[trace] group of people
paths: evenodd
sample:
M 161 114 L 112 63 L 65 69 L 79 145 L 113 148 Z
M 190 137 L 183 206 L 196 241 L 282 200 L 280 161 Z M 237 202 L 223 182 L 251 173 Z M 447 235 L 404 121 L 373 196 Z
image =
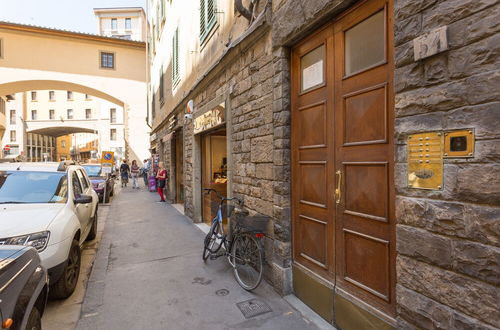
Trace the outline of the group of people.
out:
M 157 171 L 153 171 L 150 160 L 145 159 L 143 163 L 143 167 L 139 167 L 136 160 L 133 160 L 131 166 L 127 165 L 127 160 L 123 160 L 123 162 L 120 167 L 120 175 L 122 187 L 127 187 L 129 176 L 132 180 L 132 189 L 139 189 L 138 181 L 141 176 L 143 177 L 145 187 L 148 188 L 149 186 L 149 179 L 150 173 L 155 175 L 156 179 L 156 185 L 157 191 L 160 196 L 160 202 L 165 202 L 165 197 L 164 190 L 166 186 L 167 176 L 167 172 L 164 166 L 163 162 L 159 162 Z

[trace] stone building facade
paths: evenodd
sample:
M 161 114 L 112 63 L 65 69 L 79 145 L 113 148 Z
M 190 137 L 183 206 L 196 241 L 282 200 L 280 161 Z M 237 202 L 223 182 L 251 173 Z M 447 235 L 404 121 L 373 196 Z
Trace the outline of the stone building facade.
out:
M 500 7 L 497 1 L 395 1 L 395 79 L 397 155 L 396 164 L 397 259 L 398 327 L 405 328 L 489 329 L 499 328 L 500 230 L 500 114 L 499 27 Z M 452 158 L 444 160 L 444 184 L 442 190 L 432 191 L 411 189 L 406 186 L 406 143 L 408 134 L 433 131 L 451 131 L 459 129 L 473 129 L 475 134 L 475 152 L 472 158 Z M 448 50 L 418 61 L 414 60 L 413 39 L 426 32 L 443 26 L 447 26 Z
M 179 195 L 178 175 L 182 175 L 184 213 L 196 222 L 203 222 L 203 168 L 204 136 L 222 127 L 227 141 L 227 195 L 242 197 L 249 212 L 264 214 L 271 218 L 265 245 L 266 262 L 265 277 L 281 295 L 295 294 L 324 318 L 341 329 L 382 328 L 498 329 L 500 218 L 499 163 L 500 113 L 498 84 L 498 21 L 500 6 L 494 1 L 446 0 L 415 1 L 409 0 L 382 1 L 322 0 L 275 0 L 259 2 L 258 17 L 251 24 L 237 13 L 232 3 L 216 2 L 221 11 L 236 14 L 230 19 L 221 20 L 210 41 L 188 43 L 184 61 L 180 59 L 180 82 L 173 83 L 171 57 L 160 54 L 164 37 L 169 44 L 175 27 L 165 29 L 156 46 L 149 45 L 159 53 L 152 55 L 150 94 L 153 122 L 152 148 L 166 164 L 170 178 L 167 195 L 174 201 Z M 385 299 L 390 307 L 385 309 L 342 288 L 334 275 L 329 279 L 303 267 L 295 256 L 294 230 L 298 230 L 294 220 L 293 191 L 298 172 L 293 170 L 294 118 L 294 52 L 306 40 L 343 20 L 348 15 L 369 9 L 379 3 L 384 10 L 391 48 L 386 53 L 395 55 L 386 62 L 392 65 L 387 96 L 394 138 L 385 140 L 393 150 L 394 157 L 388 164 L 389 209 L 393 206 L 394 218 L 388 216 L 389 238 L 374 240 L 389 245 L 389 294 Z M 411 134 L 434 132 L 443 136 L 456 130 L 474 131 L 475 139 L 473 156 L 465 158 L 443 158 L 443 181 L 439 188 L 426 190 L 408 187 L 408 139 Z M 429 56 L 415 60 L 414 40 L 444 26 L 446 30 L 446 47 Z M 196 120 L 222 104 L 225 112 L 224 121 L 197 134 Z M 182 140 L 182 162 L 179 158 L 179 136 Z M 152 1 L 149 6 L 156 9 L 159 1 Z

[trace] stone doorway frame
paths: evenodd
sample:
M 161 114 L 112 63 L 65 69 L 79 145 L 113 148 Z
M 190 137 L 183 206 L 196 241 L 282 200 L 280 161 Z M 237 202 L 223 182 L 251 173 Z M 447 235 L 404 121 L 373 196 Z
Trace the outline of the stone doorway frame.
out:
M 193 119 L 214 108 L 221 103 L 225 103 L 225 120 L 226 136 L 227 178 L 228 176 L 227 188 L 227 197 L 229 198 L 233 197 L 232 176 L 233 171 L 232 140 L 231 108 L 230 95 L 228 92 L 218 96 L 217 96 L 197 110 Z M 192 135 L 193 141 L 193 174 L 191 183 L 193 188 L 193 220 L 195 223 L 199 223 L 203 222 L 202 217 L 202 209 L 203 205 L 202 196 L 202 136 L 201 132 L 200 134 Z M 223 126 L 220 126 L 216 129 L 219 129 Z

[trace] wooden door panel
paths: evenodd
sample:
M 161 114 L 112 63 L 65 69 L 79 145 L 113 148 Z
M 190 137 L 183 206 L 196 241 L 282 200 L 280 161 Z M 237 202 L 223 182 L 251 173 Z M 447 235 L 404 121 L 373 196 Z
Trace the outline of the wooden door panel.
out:
M 394 122 L 392 90 L 392 29 L 388 20 L 392 12 L 392 3 L 388 0 L 370 0 L 359 5 L 336 22 L 334 28 L 335 71 L 334 102 L 335 115 L 336 145 L 335 153 L 336 167 L 341 173 L 341 200 L 336 209 L 336 253 L 337 285 L 351 294 L 389 314 L 394 314 L 395 253 L 393 166 L 393 128 Z M 368 48 L 377 50 L 378 56 L 360 58 L 365 41 Z M 378 35 L 374 37 L 373 31 L 378 31 Z
M 376 296 L 386 301 L 389 301 L 390 290 L 389 289 L 389 241 L 361 233 L 346 229 L 342 230 L 344 235 L 345 250 L 344 279 L 355 286 Z
M 344 213 L 361 217 L 366 219 L 384 222 L 388 222 L 388 193 L 389 187 L 387 162 L 352 162 L 350 163 L 344 163 L 345 182 L 349 183 L 345 188 L 344 196 L 345 200 Z
M 321 30 L 309 40 L 297 46 L 292 53 L 292 170 L 293 174 L 292 189 L 293 249 L 294 261 L 326 278 L 333 279 L 334 268 L 333 255 L 333 217 L 334 207 L 332 197 L 333 177 L 330 173 L 334 173 L 333 164 L 333 132 L 329 126 L 333 119 L 333 98 L 327 89 L 328 83 L 333 77 L 332 58 L 327 55 L 332 53 L 333 33 L 332 27 Z
M 326 114 L 326 100 L 305 106 L 300 107 L 298 116 L 299 136 L 300 138 L 298 142 L 299 149 L 323 148 L 326 147 L 326 133 L 327 129 Z
M 344 126 L 344 146 L 381 143 L 387 142 L 387 90 L 385 82 L 384 84 L 348 94 L 343 96 Z
M 301 248 L 300 252 L 301 256 L 318 265 L 323 268 L 327 269 L 327 243 L 326 245 L 327 237 L 327 232 L 326 230 L 327 222 L 314 218 L 302 215 L 299 216 L 301 243 Z
M 326 161 L 317 161 L 313 162 L 307 161 L 300 161 L 299 164 L 302 183 L 300 187 L 300 203 L 310 205 L 321 208 L 327 208 L 327 195 L 326 172 Z

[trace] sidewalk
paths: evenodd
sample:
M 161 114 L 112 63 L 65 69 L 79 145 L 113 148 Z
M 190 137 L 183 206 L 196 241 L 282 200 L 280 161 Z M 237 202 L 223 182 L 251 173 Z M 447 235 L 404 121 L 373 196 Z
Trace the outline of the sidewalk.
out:
M 273 291 L 272 287 L 264 282 L 252 293 L 243 290 L 236 282 L 226 259 L 210 260 L 205 264 L 201 257 L 204 235 L 191 221 L 168 204 L 156 203 L 158 196 L 144 190 L 136 191 L 126 188 L 116 197 L 111 206 L 100 247 L 91 274 L 77 329 L 265 329 L 318 329 L 314 324 Z M 246 319 L 236 304 L 255 298 L 268 304 L 273 311 Z

